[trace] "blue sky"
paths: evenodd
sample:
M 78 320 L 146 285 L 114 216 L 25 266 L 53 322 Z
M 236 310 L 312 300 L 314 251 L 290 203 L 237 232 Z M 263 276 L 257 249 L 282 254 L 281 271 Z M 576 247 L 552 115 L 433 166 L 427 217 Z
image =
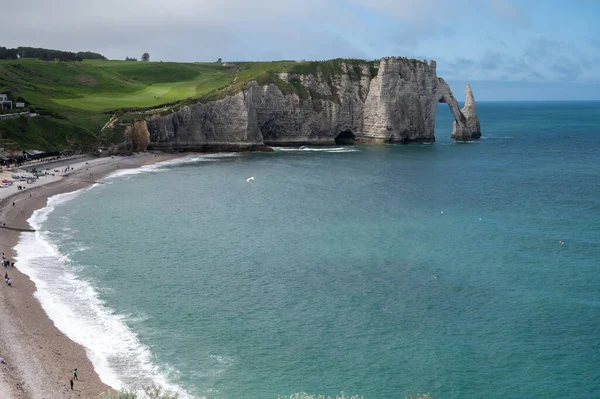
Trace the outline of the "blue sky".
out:
M 438 75 L 446 79 L 460 99 L 466 81 L 471 82 L 477 100 L 600 100 L 600 0 L 446 0 L 264 0 L 260 1 L 228 0 L 92 0 L 84 2 L 79 0 L 24 0 L 3 5 L 5 31 L 1 45 L 10 47 L 24 45 L 76 50 L 98 51 L 111 58 L 121 59 L 149 52 L 153 60 L 177 61 L 251 60 L 296 59 L 322 59 L 345 57 L 373 59 L 391 55 L 438 61 Z

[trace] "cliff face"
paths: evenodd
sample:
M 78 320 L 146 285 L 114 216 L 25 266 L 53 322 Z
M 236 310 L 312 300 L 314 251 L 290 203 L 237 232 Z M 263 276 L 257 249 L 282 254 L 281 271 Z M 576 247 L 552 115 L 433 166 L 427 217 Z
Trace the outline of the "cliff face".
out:
M 438 102 L 447 102 L 455 118 L 454 139 L 464 141 L 479 137 L 481 133 L 471 90 L 467 88 L 467 102 L 461 111 L 446 82 L 437 77 L 435 60 L 429 63 L 397 58 L 381 59 L 374 75 L 368 64 L 342 63 L 340 72 L 326 77 L 321 71 L 313 74 L 279 73 L 277 77 L 283 82 L 301 88 L 303 93 L 286 94 L 275 84 L 261 86 L 255 82 L 250 82 L 247 89 L 220 100 L 186 106 L 169 115 L 152 117 L 147 122 L 151 149 L 204 151 L 202 150 L 227 150 L 256 149 L 266 145 L 329 145 L 344 143 L 394 143 L 433 142 L 436 111 Z

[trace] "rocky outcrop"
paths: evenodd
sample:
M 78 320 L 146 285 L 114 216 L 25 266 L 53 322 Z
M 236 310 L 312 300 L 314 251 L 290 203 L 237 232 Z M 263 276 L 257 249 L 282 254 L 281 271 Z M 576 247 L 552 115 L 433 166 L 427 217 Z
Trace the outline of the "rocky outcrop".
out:
M 465 92 L 465 103 L 463 107 L 460 111 L 465 119 L 460 125 L 456 120 L 453 124 L 452 138 L 458 141 L 468 141 L 474 139 L 479 139 L 481 136 L 480 122 L 476 112 L 476 107 L 473 93 L 469 84 L 467 84 Z
M 142 152 L 147 150 L 150 140 L 150 135 L 145 121 L 136 121 L 132 126 L 128 126 L 125 131 L 126 142 L 133 152 Z
M 471 89 L 467 87 L 468 98 L 464 108 L 460 109 L 446 82 L 437 77 L 435 61 L 425 62 L 392 57 L 382 59 L 377 63 L 343 61 L 337 73 L 325 75 L 321 70 L 308 74 L 287 72 L 277 74 L 277 82 L 262 86 L 251 81 L 244 90 L 220 100 L 190 105 L 164 116 L 155 115 L 147 121 L 151 149 L 196 151 L 257 149 L 271 145 L 332 145 L 338 143 L 398 143 L 433 142 L 437 106 L 439 102 L 448 103 L 455 119 L 453 137 L 457 140 L 469 140 L 479 137 L 480 131 Z

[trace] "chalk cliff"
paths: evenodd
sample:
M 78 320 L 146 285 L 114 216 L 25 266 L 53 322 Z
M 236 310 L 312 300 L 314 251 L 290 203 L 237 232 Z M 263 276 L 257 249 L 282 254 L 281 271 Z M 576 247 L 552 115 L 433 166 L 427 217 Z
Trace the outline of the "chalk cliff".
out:
M 154 115 L 146 120 L 150 138 L 149 149 L 200 151 L 257 149 L 271 145 L 326 145 L 356 143 L 404 143 L 433 142 L 436 111 L 439 102 L 447 102 L 455 118 L 452 137 L 460 141 L 467 141 L 481 136 L 472 90 L 467 85 L 467 99 L 462 111 L 444 79 L 437 77 L 435 61 L 425 62 L 392 57 L 382 59 L 377 63 L 354 61 L 341 62 L 337 73 L 325 73 L 317 68 L 313 73 L 282 72 L 276 74 L 272 83 L 261 85 L 252 80 L 241 90 L 214 101 L 207 101 L 185 106 L 167 115 Z
M 460 124 L 455 120 L 453 124 L 452 138 L 459 141 L 468 141 L 472 139 L 479 139 L 481 136 L 480 122 L 476 112 L 476 107 L 473 93 L 469 84 L 467 84 L 465 92 L 465 103 L 460 112 L 464 115 L 465 119 L 464 123 Z

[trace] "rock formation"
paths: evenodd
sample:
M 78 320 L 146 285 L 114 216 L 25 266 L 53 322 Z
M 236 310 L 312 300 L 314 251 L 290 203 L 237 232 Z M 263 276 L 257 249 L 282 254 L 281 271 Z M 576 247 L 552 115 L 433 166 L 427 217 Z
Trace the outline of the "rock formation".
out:
M 279 85 L 273 83 L 261 86 L 255 81 L 250 82 L 245 89 L 219 100 L 185 106 L 170 114 L 162 116 L 156 115 L 147 120 L 151 149 L 199 151 L 259 149 L 266 146 L 301 145 L 327 145 L 355 143 L 396 143 L 433 142 L 436 112 L 439 101 L 448 103 L 456 121 L 452 137 L 462 141 L 477 138 L 481 135 L 472 91 L 467 85 L 467 100 L 462 111 L 444 80 L 437 77 L 435 61 L 425 62 L 392 57 L 381 59 L 378 64 L 356 61 L 342 61 L 338 73 L 325 75 L 321 70 L 308 74 L 286 72 L 277 74 Z M 297 88 L 296 92 L 282 91 L 281 86 Z
M 458 124 L 456 120 L 453 124 L 452 138 L 458 141 L 469 141 L 473 139 L 479 139 L 481 136 L 480 122 L 476 112 L 476 107 L 473 93 L 469 84 L 467 84 L 465 92 L 465 104 L 461 111 L 462 115 L 464 115 L 465 119 L 464 123 Z
M 150 135 L 148 130 L 145 121 L 136 121 L 133 125 L 127 128 L 125 132 L 126 142 L 130 142 L 131 150 L 135 152 L 146 151 L 150 141 Z

